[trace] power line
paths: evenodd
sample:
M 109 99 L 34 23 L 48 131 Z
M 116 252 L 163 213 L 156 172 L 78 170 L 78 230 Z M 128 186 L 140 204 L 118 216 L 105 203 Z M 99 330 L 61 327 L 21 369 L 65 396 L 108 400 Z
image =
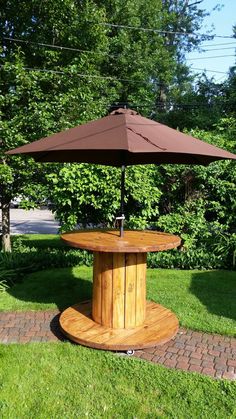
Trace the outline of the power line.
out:
M 190 70 L 196 70 L 209 72 L 223 74 L 229 74 L 226 72 L 224 72 L 216 70 L 205 69 L 199 68 L 190 67 Z
M 37 68 L 23 67 L 23 69 L 29 71 L 40 72 L 56 74 L 63 74 L 71 76 L 76 76 L 86 78 L 94 78 L 105 79 L 113 81 L 118 81 L 131 82 L 137 84 L 143 84 L 147 82 L 142 81 L 135 81 L 131 79 L 116 78 L 109 76 L 92 75 L 90 74 L 74 73 L 56 70 L 43 69 Z M 215 70 L 208 70 L 208 69 L 189 67 L 190 71 L 193 70 L 198 70 L 204 72 L 210 72 L 220 74 L 227 74 L 229 73 Z M 4 65 L 0 65 L 0 69 L 4 67 Z
M 56 49 L 61 51 L 64 50 L 75 52 L 86 53 L 98 55 L 107 56 L 114 58 L 117 58 L 121 56 L 121 54 L 111 54 L 108 52 L 103 51 L 99 51 L 85 50 L 80 48 L 68 47 L 59 45 L 44 43 L 30 41 L 17 38 L 7 37 L 3 37 L 1 38 L 5 40 L 11 42 L 21 43 L 33 45 L 43 47 Z M 215 49 L 213 48 L 208 50 L 204 50 L 204 49 L 207 45 L 203 46 L 204 53 L 206 51 L 233 49 L 234 49 L 234 47 Z M 218 45 L 225 45 L 223 44 L 215 44 Z
M 38 46 L 48 47 L 61 50 L 65 50 L 77 52 L 85 52 L 102 55 L 108 55 L 109 53 L 101 51 L 94 51 L 71 47 L 67 47 L 59 45 L 45 43 L 35 42 L 29 40 L 25 40 L 17 38 L 7 37 L 4 36 L 1 38 L 7 41 L 21 43 L 29 44 L 33 45 Z M 203 48 L 208 47 L 227 45 L 232 45 L 232 44 L 236 46 L 236 38 L 234 42 L 220 43 L 219 43 L 212 45 L 209 44 L 203 45 Z M 119 56 L 119 54 L 115 55 L 114 53 L 113 57 Z M 214 40 L 213 38 L 212 41 Z M 169 46 L 164 46 L 167 47 Z
M 67 47 L 59 45 L 45 43 L 35 42 L 28 40 L 21 39 L 17 38 L 7 37 L 2 37 L 3 40 L 15 43 L 20 43 L 42 47 L 49 48 L 57 49 L 61 51 L 65 50 L 75 52 L 86 53 L 98 55 L 108 56 L 114 58 L 118 58 L 123 55 L 121 54 L 110 54 L 109 52 L 101 51 L 94 51 L 71 47 Z M 164 46 L 167 47 L 169 46 Z
M 36 42 L 16 38 L 6 37 L 2 37 L 2 39 L 12 42 L 28 44 L 32 45 L 61 50 L 65 50 L 75 52 L 79 52 L 84 53 L 84 52 L 92 54 L 108 56 L 113 57 L 118 57 L 122 54 L 110 54 L 109 52 L 101 51 L 95 51 L 80 49 L 81 48 L 68 47 L 52 44 Z M 236 48 L 236 44 L 235 43 L 235 47 L 221 48 L 215 48 L 207 49 L 205 50 L 204 48 L 210 45 L 205 45 L 202 47 L 204 52 L 206 51 L 223 50 L 234 49 Z M 212 46 L 223 45 L 228 45 L 227 43 L 225 44 L 216 44 Z
M 144 84 L 148 82 L 146 81 L 141 81 L 129 79 L 121 78 L 117 78 L 109 76 L 104 76 L 88 74 L 76 73 L 67 72 L 63 71 L 55 70 L 43 69 L 37 68 L 23 67 L 21 68 L 28 71 L 39 72 L 49 73 L 56 74 L 63 74 L 71 76 L 76 76 L 84 78 L 95 78 L 113 81 L 119 81 L 130 82 L 136 84 Z M 0 65 L 0 68 L 3 68 L 4 66 L 5 65 Z
M 209 44 L 204 45 L 203 48 L 206 47 L 219 46 L 230 45 L 235 44 L 236 46 L 236 38 L 234 42 L 219 43 L 211 45 Z
M 220 77 L 215 80 L 215 83 L 218 83 L 225 77 L 223 76 Z
M 171 34 L 189 36 L 194 36 L 198 37 L 199 36 L 204 37 L 232 39 L 235 37 L 232 35 L 213 35 L 197 33 L 186 32 L 176 31 L 166 30 L 162 30 L 154 28 L 147 28 L 134 26 L 128 25 L 121 25 L 109 23 L 101 22 L 102 23 L 97 23 L 89 22 L 95 25 L 101 25 L 109 27 L 112 27 L 120 29 L 127 29 L 138 30 L 146 32 L 152 32 L 162 34 Z
M 236 48 L 236 44 L 234 47 L 218 48 L 204 49 L 204 46 L 203 48 L 203 52 L 217 51 L 221 51 L 225 50 L 234 49 Z
M 153 101 L 154 103 L 143 102 L 141 103 L 126 101 L 128 102 L 110 101 L 104 101 L 103 104 L 104 105 L 108 107 L 121 108 L 128 105 L 129 108 L 144 108 L 153 111 L 159 108 L 167 107 L 172 108 L 172 109 L 164 109 L 167 111 L 172 111 L 174 107 L 185 108 L 190 108 L 194 109 L 200 107 L 206 107 L 210 108 L 215 107 L 219 107 L 225 105 L 229 105 L 234 104 L 234 102 L 229 100 L 222 100 L 219 102 L 208 103 L 200 102 L 189 102 L 191 103 L 175 102 L 170 100 L 166 101 L 163 105 L 163 102 L 156 102 L 154 98 Z M 79 101 L 79 105 L 88 105 L 88 101 Z
M 219 56 L 214 56 L 200 57 L 188 58 L 187 61 L 197 60 L 208 59 L 220 58 L 231 57 L 235 57 L 235 55 L 221 55 Z
M 38 46 L 45 47 L 53 48 L 61 50 L 67 50 L 77 52 L 84 52 L 92 54 L 99 55 L 109 56 L 115 58 L 120 56 L 121 55 L 109 54 L 108 52 L 98 51 L 85 50 L 76 48 L 62 46 L 49 44 L 45 43 L 38 43 L 26 40 L 15 38 L 4 37 L 2 38 L 11 42 L 17 42 L 21 43 L 30 44 Z M 196 70 L 200 70 L 208 72 L 213 72 L 217 73 L 228 74 L 219 71 L 213 70 L 201 69 L 197 68 Z M 121 80 L 120 78 L 121 81 L 130 81 L 126 79 Z M 202 58 L 192 58 L 194 59 L 193 60 L 197 59 L 204 59 Z M 210 57 L 211 58 L 216 58 L 214 57 Z M 204 58 L 208 58 L 208 57 L 204 57 Z M 45 70 L 44 70 L 42 71 L 47 71 Z M 188 59 L 191 60 L 193 59 Z
M 115 107 L 117 108 L 127 106 L 130 108 L 137 108 L 149 109 L 150 111 L 154 111 L 159 108 L 167 107 L 170 109 L 165 109 L 165 111 L 169 111 L 174 110 L 175 107 L 180 108 L 195 109 L 199 107 L 210 108 L 215 107 L 219 107 L 225 105 L 229 105 L 234 104 L 234 101 L 227 99 L 222 100 L 222 99 L 218 102 L 207 103 L 203 102 L 189 102 L 191 103 L 185 102 L 186 103 L 180 102 L 175 102 L 171 100 L 167 100 L 164 104 L 162 101 L 157 101 L 153 97 L 152 103 L 143 101 L 142 103 L 132 102 L 128 100 L 125 102 L 115 101 L 111 102 L 106 101 L 102 103 L 108 107 Z M 79 105 L 87 105 L 89 101 L 79 101 Z
M 32 41 L 15 38 L 6 37 L 2 37 L 2 39 L 12 42 L 21 43 L 44 47 L 57 49 L 62 50 L 66 50 L 76 52 L 80 52 L 84 53 L 84 52 L 92 54 L 103 55 L 109 55 L 115 57 L 120 55 L 111 55 L 107 52 L 99 51 L 95 51 L 79 49 L 79 48 L 68 47 L 57 45 L 44 43 L 34 42 Z

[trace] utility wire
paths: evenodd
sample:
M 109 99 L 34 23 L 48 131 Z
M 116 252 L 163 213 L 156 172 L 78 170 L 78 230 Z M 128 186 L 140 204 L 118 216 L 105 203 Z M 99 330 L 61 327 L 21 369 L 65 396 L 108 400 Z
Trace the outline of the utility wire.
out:
M 158 108 L 168 107 L 171 108 L 178 107 L 183 108 L 190 108 L 194 109 L 200 107 L 208 107 L 210 108 L 215 107 L 219 107 L 223 105 L 229 105 L 234 104 L 234 102 L 229 100 L 222 100 L 219 102 L 206 103 L 202 102 L 189 102 L 191 103 L 175 102 L 170 100 L 166 101 L 163 105 L 163 102 L 157 102 L 154 100 L 150 103 L 146 102 L 138 103 L 127 100 L 127 102 L 121 102 L 117 101 L 110 102 L 112 101 L 104 101 L 103 104 L 104 106 L 116 108 L 124 107 L 124 105 L 129 107 L 130 108 L 143 108 L 148 109 L 152 111 L 156 110 Z M 88 105 L 88 101 L 78 101 L 79 105 Z
M 81 49 L 77 48 L 61 46 L 53 44 L 42 43 L 25 40 L 16 38 L 6 37 L 2 37 L 2 39 L 12 42 L 28 44 L 38 46 L 57 49 L 61 50 L 66 50 L 76 52 L 87 53 L 99 55 L 109 55 L 115 57 L 119 56 L 118 54 L 116 55 L 110 55 L 109 53 L 101 51 L 94 51 Z
M 121 56 L 121 54 L 111 54 L 108 52 L 100 51 L 96 51 L 86 50 L 78 48 L 68 47 L 52 44 L 43 43 L 30 41 L 16 38 L 6 37 L 1 38 L 3 39 L 10 42 L 21 43 L 27 44 L 44 47 L 56 49 L 60 50 L 64 50 L 76 52 L 87 53 L 91 54 L 108 56 L 116 58 Z M 222 48 L 218 48 L 204 49 L 206 45 L 202 47 L 204 52 L 209 51 L 219 51 L 223 50 L 234 49 L 236 48 L 236 44 L 235 43 L 235 47 Z M 219 45 L 226 45 L 224 44 L 218 44 Z M 217 43 L 216 45 L 212 45 L 217 47 Z
M 206 47 L 220 46 L 229 45 L 235 44 L 236 46 L 236 38 L 234 42 L 219 43 L 211 45 L 212 44 L 207 44 L 203 46 L 203 48 Z
M 3 36 L 2 39 L 7 41 L 20 43 L 24 43 L 33 45 L 38 46 L 48 47 L 61 50 L 65 50 L 77 52 L 86 52 L 95 54 L 108 55 L 109 53 L 101 51 L 97 51 L 85 50 L 78 48 L 61 46 L 59 45 L 45 43 L 35 42 L 28 40 L 21 39 L 17 38 L 7 37 Z M 207 44 L 202 46 L 202 48 L 208 47 L 212 47 L 226 45 L 232 45 L 232 44 L 236 46 L 236 38 L 234 42 L 220 43 L 218 43 L 213 45 Z M 112 56 L 119 56 L 119 54 L 115 55 L 115 54 Z
M 236 48 L 236 44 L 234 47 L 230 47 L 218 48 L 204 49 L 204 46 L 202 51 L 204 52 L 217 51 L 221 51 L 225 50 L 234 49 Z
M 116 78 L 109 76 L 103 76 L 87 74 L 78 73 L 74 73 L 56 70 L 43 69 L 37 68 L 23 67 L 24 70 L 30 71 L 47 73 L 58 74 L 63 74 L 71 76 L 76 76 L 84 78 L 93 78 L 104 79 L 114 81 L 119 81 L 130 82 L 136 84 L 143 84 L 147 82 L 143 81 L 137 81 L 130 79 Z M 215 70 L 210 70 L 198 68 L 190 67 L 190 71 L 193 70 L 198 70 L 204 72 L 209 72 L 223 74 L 228 74 L 227 72 L 223 72 Z M 0 69 L 4 67 L 4 65 L 0 65 Z M 159 82 L 158 85 L 160 85 Z
M 199 36 L 206 37 L 219 38 L 232 39 L 235 37 L 232 35 L 213 35 L 197 33 L 186 32 L 176 31 L 167 30 L 163 30 L 152 28 L 147 28 L 134 26 L 128 25 L 121 25 L 109 23 L 101 22 L 102 23 L 97 23 L 89 22 L 95 25 L 101 25 L 109 27 L 112 27 L 120 29 L 127 29 L 138 30 L 146 32 L 152 32 L 162 34 L 171 34 L 187 36 L 194 36 L 198 37 Z
M 205 69 L 199 68 L 190 67 L 190 70 L 196 70 L 209 72 L 223 74 L 228 74 L 228 72 L 224 72 L 216 70 Z
M 158 108 L 162 108 L 164 104 L 164 106 L 175 107 L 175 106 L 180 107 L 191 108 L 195 108 L 199 106 L 210 107 L 215 106 L 219 106 L 224 104 L 228 104 L 235 103 L 228 100 L 222 100 L 218 103 L 210 103 L 196 102 L 186 103 L 176 102 L 169 100 L 168 100 L 163 103 L 162 101 L 158 102 L 153 99 L 155 102 L 155 107 Z M 117 106 L 117 107 L 128 104 L 130 106 L 137 107 L 150 108 L 150 106 L 152 106 L 152 110 L 154 110 L 153 104 L 146 102 L 146 105 L 145 103 L 141 103 L 139 104 L 131 102 L 128 99 L 127 102 L 122 103 L 122 102 L 115 103 L 115 102 L 111 103 L 107 103 L 107 106 Z M 43 69 L 39 69 L 23 68 L 30 71 L 39 71 L 60 74 L 67 74 L 68 76 L 68 73 L 60 71 L 47 70 Z M 78 74 L 79 76 L 92 77 L 96 77 L 101 78 L 103 79 L 108 77 L 99 76 L 96 76 L 84 75 Z M 80 104 L 87 104 L 87 102 L 83 101 L 79 101 Z M 115 79 L 110 78 L 108 79 L 116 80 L 118 79 Z M 132 80 L 127 80 L 133 82 L 135 82 Z M 0 68 L 4 66 L 0 65 Z M 73 75 L 77 75 L 77 74 L 73 74 Z
M 216 85 L 217 84 L 219 84 L 219 82 L 225 77 L 223 76 L 220 77 L 215 80 Z
M 222 55 L 218 56 L 214 56 L 200 57 L 189 58 L 186 60 L 190 61 L 195 60 L 210 59 L 219 58 L 231 57 L 235 57 L 235 55 Z
M 126 102 L 114 101 L 113 102 L 109 101 L 104 101 L 103 104 L 104 106 L 117 108 L 127 106 L 130 108 L 143 109 L 147 109 L 150 111 L 154 111 L 159 108 L 167 107 L 171 108 L 170 111 L 174 108 L 180 108 L 195 109 L 199 107 L 209 108 L 216 107 L 220 107 L 224 105 L 229 105 L 234 104 L 234 101 L 227 99 L 222 100 L 210 103 L 198 102 L 182 103 L 184 102 L 177 102 L 170 100 L 165 101 L 165 103 L 160 101 L 156 101 L 153 98 L 152 103 L 143 101 L 142 103 L 133 102 L 128 100 Z M 79 100 L 79 105 L 88 105 L 88 101 L 83 101 Z
M 38 68 L 22 67 L 24 70 L 36 72 L 40 72 L 56 74 L 63 74 L 71 76 L 76 76 L 84 78 L 95 78 L 113 81 L 119 81 L 130 82 L 136 84 L 144 84 L 148 82 L 146 81 L 141 81 L 129 79 L 121 78 L 117 78 L 109 76 L 104 76 L 88 74 L 76 73 L 62 71 L 56 70 L 42 69 Z M 0 65 L 0 68 L 3 68 L 4 66 L 5 65 Z
M 119 55 L 109 54 L 108 52 L 98 51 L 85 50 L 81 49 L 68 47 L 43 43 L 38 43 L 30 41 L 15 38 L 3 37 L 3 39 L 13 42 L 16 42 L 30 44 L 38 46 L 45 47 L 53 48 L 61 50 L 67 50 L 77 52 L 84 52 L 97 55 L 101 55 L 113 57 L 115 58 L 121 56 Z M 215 71 L 214 70 L 200 69 L 199 68 L 195 70 L 200 70 L 208 72 L 222 73 L 223 74 L 223 72 Z M 196 58 L 198 57 L 191 59 L 186 59 L 188 60 L 203 59 L 203 57 L 201 58 Z M 215 57 L 204 57 L 205 58 L 217 58 Z M 125 80 L 119 79 L 122 81 L 127 81 Z M 226 71 L 224 74 L 227 74 Z M 45 71 L 47 70 L 42 70 Z

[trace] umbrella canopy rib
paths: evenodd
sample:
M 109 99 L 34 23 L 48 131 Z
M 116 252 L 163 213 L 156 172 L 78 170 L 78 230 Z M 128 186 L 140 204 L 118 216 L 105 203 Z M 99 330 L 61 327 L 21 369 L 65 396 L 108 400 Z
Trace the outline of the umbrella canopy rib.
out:
M 143 117 L 128 109 L 121 109 L 99 120 L 87 123 L 50 136 L 15 149 L 8 152 L 8 154 L 27 154 L 42 162 L 70 162 L 93 163 L 115 166 L 142 164 L 164 164 L 168 163 L 191 164 L 208 164 L 215 160 L 224 159 L 236 159 L 236 155 L 200 140 L 156 122 Z

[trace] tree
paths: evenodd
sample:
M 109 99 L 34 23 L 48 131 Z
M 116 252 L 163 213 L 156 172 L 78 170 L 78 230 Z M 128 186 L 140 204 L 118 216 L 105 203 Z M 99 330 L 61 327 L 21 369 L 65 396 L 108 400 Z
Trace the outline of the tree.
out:
M 105 115 L 110 106 L 118 103 L 127 104 L 140 110 L 144 115 L 156 117 L 159 113 L 159 105 L 165 108 L 166 97 L 177 79 L 184 79 L 188 69 L 183 64 L 184 52 L 197 46 L 200 38 L 193 36 L 179 36 L 176 32 L 192 32 L 200 28 L 204 13 L 199 7 L 203 1 L 191 2 L 182 0 L 168 1 L 140 0 L 90 1 L 60 0 L 43 2 L 22 0 L 20 10 L 16 0 L 10 0 L 4 4 L 1 10 L 0 29 L 3 36 L 3 48 L 0 58 L 1 85 L 0 100 L 2 120 L 0 125 L 2 177 L 1 196 L 4 220 L 3 249 L 9 249 L 9 205 L 11 197 L 17 192 L 34 197 L 34 184 L 39 179 L 46 194 L 45 179 L 46 166 L 40 167 L 19 157 L 6 157 L 3 151 L 61 130 Z M 74 167 L 66 165 L 64 170 L 73 176 Z M 156 28 L 156 32 L 136 28 Z M 144 209 L 137 203 L 141 214 Z M 104 176 L 101 169 L 97 176 Z M 58 176 L 62 177 L 64 167 Z M 123 25 L 134 27 L 130 29 Z M 79 216 L 82 211 L 78 208 Z M 134 199 L 138 203 L 140 198 Z
M 171 127 L 181 129 L 179 130 L 198 128 L 206 131 L 209 130 L 214 130 L 214 128 L 219 122 L 222 117 L 227 115 L 226 110 L 227 100 L 225 96 L 224 86 L 223 83 L 215 83 L 213 79 L 209 79 L 204 73 L 199 78 L 191 82 L 186 80 L 181 92 L 178 87 L 172 89 L 171 93 L 169 96 L 168 110 L 161 115 L 161 121 Z
M 119 211 L 120 207 L 120 169 L 98 165 L 78 164 L 67 164 L 60 170 L 59 174 L 53 173 L 48 176 L 51 185 L 52 197 L 56 207 L 56 215 L 62 226 L 62 231 L 67 231 L 73 229 L 78 222 L 81 226 L 96 225 L 102 225 L 105 227 L 114 227 L 115 223 L 115 216 L 120 215 Z M 144 166 L 128 167 L 126 171 L 125 215 L 126 219 L 126 226 L 130 227 L 143 228 L 154 218 L 158 215 L 158 206 L 161 193 L 155 182 L 154 165 Z
M 118 80 L 116 85 L 117 99 L 117 106 L 127 106 L 138 109 L 145 115 L 154 117 L 159 110 L 160 99 L 165 100 L 162 86 L 172 85 L 177 77 L 188 78 L 187 67 L 182 64 L 184 53 L 197 45 L 201 39 L 194 36 L 186 37 L 181 37 L 177 34 L 170 34 L 169 31 L 191 32 L 199 29 L 205 12 L 197 7 L 202 1 L 192 4 L 185 1 L 170 2 L 147 0 L 130 1 L 117 0 L 112 2 L 105 0 L 95 3 L 103 10 L 104 21 L 99 23 L 93 20 L 89 23 L 93 29 L 103 26 L 106 30 L 108 49 L 101 66 L 101 74 Z M 112 169 L 90 166 L 91 170 L 85 165 L 74 166 L 66 165 L 60 172 L 58 176 L 54 174 L 50 178 L 53 183 L 51 187 L 56 204 L 57 215 L 65 230 L 74 227 L 77 222 L 84 224 L 91 222 L 110 225 L 119 207 L 119 201 L 117 193 L 119 189 L 119 176 Z M 157 205 L 161 195 L 155 189 L 155 185 L 148 180 L 149 175 L 153 176 L 153 168 L 142 168 L 143 178 L 127 191 L 126 213 L 128 225 L 145 226 L 157 213 Z M 149 185 L 150 193 L 144 195 L 138 193 L 145 185 Z M 132 178 L 133 168 L 127 171 L 127 182 Z M 155 28 L 157 32 L 139 29 Z M 107 178 L 114 180 L 107 185 Z
M 42 5 L 35 1 L 23 1 L 17 14 L 18 5 L 17 1 L 12 0 L 4 4 L 1 10 L 1 32 L 4 38 L 4 44 L 0 58 L 1 64 L 0 108 L 1 116 L 0 128 L 1 148 L 0 160 L 1 164 L 0 194 L 2 211 L 2 242 L 4 250 L 10 250 L 9 223 L 9 213 L 10 201 L 14 195 L 19 193 L 34 197 L 35 182 L 45 185 L 45 166 L 36 166 L 32 161 L 17 157 L 8 157 L 3 153 L 9 149 L 16 147 L 28 142 L 97 117 L 106 111 L 108 101 L 113 100 L 116 96 L 114 85 L 107 79 L 99 77 L 102 58 L 98 53 L 94 55 L 86 52 L 77 52 L 46 47 L 41 44 L 50 44 L 55 45 L 59 43 L 78 49 L 99 51 L 107 48 L 106 29 L 99 26 L 95 29 L 86 23 L 92 19 L 101 21 L 103 17 L 102 12 L 91 2 L 82 2 L 82 5 L 71 0 L 54 2 L 50 1 Z M 21 42 L 9 41 L 9 37 Z
M 224 111 L 226 115 L 230 115 L 234 117 L 235 117 L 236 113 L 235 111 L 236 107 L 236 66 L 232 66 L 230 70 L 229 75 L 223 86 L 224 99 L 225 99 L 224 107 Z
M 236 200 L 236 167 L 234 161 L 221 161 L 212 163 L 208 166 L 174 166 L 168 165 L 162 166 L 161 171 L 157 168 L 156 179 L 156 184 L 161 184 L 163 179 L 165 179 L 164 188 L 159 186 L 162 193 L 159 208 L 160 216 L 156 224 L 161 229 L 181 235 L 186 249 L 197 249 L 202 248 L 209 253 L 210 249 L 215 250 L 217 246 L 225 250 L 223 245 L 227 238 L 233 239 L 231 244 L 235 246 Z M 234 118 L 224 118 L 217 124 L 214 131 L 208 132 L 201 130 L 192 130 L 190 134 L 203 140 L 235 153 L 236 149 L 235 134 L 236 125 Z
M 141 112 L 144 116 L 161 117 L 161 110 L 165 110 L 165 102 L 167 101 L 172 88 L 180 79 L 184 80 L 188 79 L 188 69 L 184 62 L 185 53 L 196 47 L 203 38 L 195 35 L 181 36 L 178 32 L 194 33 L 200 28 L 203 20 L 207 13 L 199 7 L 204 1 L 191 2 L 184 0 L 160 0 L 156 1 L 150 0 L 120 0 L 112 1 L 104 0 L 96 3 L 104 7 L 109 41 L 109 54 L 102 67 L 105 74 L 109 74 L 124 80 L 120 83 L 119 96 L 119 103 L 129 105 Z

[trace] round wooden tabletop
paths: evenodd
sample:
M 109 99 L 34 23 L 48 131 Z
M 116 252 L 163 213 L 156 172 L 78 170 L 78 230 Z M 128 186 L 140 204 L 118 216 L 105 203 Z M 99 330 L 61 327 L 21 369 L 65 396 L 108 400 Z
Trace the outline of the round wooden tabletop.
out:
M 162 251 L 178 247 L 180 245 L 181 241 L 180 237 L 167 233 L 152 231 L 148 231 L 130 230 L 124 231 L 124 237 L 119 237 L 119 231 L 115 230 L 81 230 L 62 234 L 61 239 L 72 247 L 101 252 L 136 253 L 155 251 Z

